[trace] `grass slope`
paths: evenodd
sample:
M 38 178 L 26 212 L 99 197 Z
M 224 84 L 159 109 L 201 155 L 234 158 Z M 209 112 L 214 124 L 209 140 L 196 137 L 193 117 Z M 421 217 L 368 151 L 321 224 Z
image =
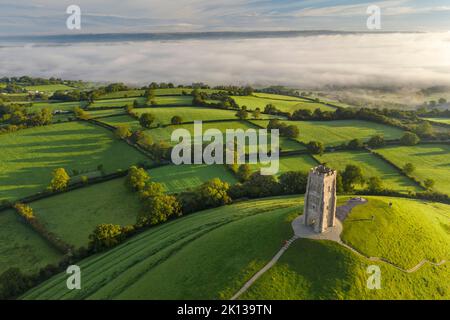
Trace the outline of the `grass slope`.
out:
M 278 176 L 286 172 L 293 171 L 309 172 L 310 169 L 318 165 L 318 163 L 309 155 L 295 155 L 297 156 L 292 156 L 280 157 L 279 162 L 279 167 Z M 254 164 L 250 165 L 252 170 L 252 171 L 256 171 L 263 167 L 268 167 L 268 165 L 260 163 L 258 164 Z
M 282 121 L 289 125 L 295 125 L 299 128 L 300 134 L 298 140 L 304 143 L 307 143 L 311 141 L 319 141 L 323 143 L 327 146 L 337 146 L 356 138 L 366 141 L 376 134 L 381 134 L 388 140 L 401 138 L 402 134 L 402 130 L 396 128 L 372 122 L 360 120 L 340 120 L 336 121 Z M 257 121 L 256 124 L 266 127 L 269 121 Z
M 428 144 L 424 145 L 421 145 L 409 147 L 404 146 L 398 147 L 388 147 L 375 150 L 401 168 L 407 163 L 412 163 L 416 169 L 411 175 L 422 181 L 428 179 L 432 179 L 435 181 L 435 185 L 434 189 L 445 194 L 450 194 L 450 146 L 442 144 Z
M 381 257 L 404 269 L 409 269 L 415 266 L 425 259 L 437 263 L 441 261 L 450 259 L 450 206 L 445 204 L 433 203 L 415 200 L 396 198 L 387 198 L 367 197 L 368 203 L 354 208 L 349 217 L 344 222 L 343 241 L 368 256 Z M 392 207 L 388 205 L 392 202 Z
M 139 104 L 144 104 L 147 100 L 143 97 L 133 97 L 131 98 L 121 98 L 113 99 L 95 100 L 93 104 L 90 105 L 91 108 L 117 107 L 123 107 L 129 105 L 133 105 L 134 101 L 137 100 Z M 157 96 L 155 99 L 156 103 L 162 105 L 192 105 L 192 96 Z
M 353 164 L 361 167 L 364 177 L 368 179 L 375 176 L 381 178 L 385 188 L 401 192 L 416 191 L 421 191 L 421 189 L 411 180 L 400 174 L 397 169 L 392 166 L 388 163 L 365 151 L 342 151 L 338 152 L 326 153 L 321 156 L 317 156 L 317 158 L 320 162 L 325 163 L 334 168 L 341 171 L 345 169 L 346 165 Z M 357 185 L 356 188 L 361 190 L 361 186 Z
M 21 220 L 15 212 L 9 210 L 0 212 L 0 274 L 12 267 L 18 268 L 27 273 L 35 272 L 48 264 L 55 264 L 63 257 L 60 253 L 52 247 L 42 238 Z
M 180 166 L 171 165 L 149 170 L 152 181 L 162 183 L 164 186 L 167 192 L 173 193 L 177 193 L 195 188 L 205 182 L 215 178 L 219 178 L 223 181 L 233 184 L 237 182 L 237 180 L 233 174 L 223 165 L 182 165 Z
M 94 185 L 34 202 L 30 204 L 39 220 L 46 226 L 46 228 L 61 237 L 64 241 L 77 247 L 86 246 L 88 243 L 88 237 L 97 225 L 104 223 L 109 223 L 123 225 L 135 224 L 136 220 L 137 214 L 140 209 L 140 203 L 136 194 L 128 191 L 124 185 L 124 179 L 117 179 Z
M 86 171 L 93 171 L 102 163 L 107 174 L 120 169 L 126 169 L 131 165 L 146 159 L 141 153 L 121 141 L 114 138 L 112 133 L 104 129 L 82 122 L 71 122 L 27 129 L 0 136 L 0 144 L 2 148 L 0 155 L 0 200 L 7 199 L 15 199 L 36 193 L 46 188 L 50 182 L 53 169 L 60 167 L 70 170 L 74 169 Z
M 301 210 L 301 200 L 297 197 L 288 197 L 250 201 L 197 213 L 170 222 L 150 229 L 108 252 L 91 257 L 81 262 L 80 266 L 83 271 L 83 285 L 81 290 L 68 291 L 66 285 L 66 274 L 59 274 L 42 285 L 25 294 L 24 299 L 216 299 L 221 297 L 220 293 L 232 284 L 241 284 L 243 279 L 235 277 L 241 270 L 253 266 L 260 266 L 273 256 L 280 246 L 283 240 L 291 236 L 292 232 L 287 218 Z

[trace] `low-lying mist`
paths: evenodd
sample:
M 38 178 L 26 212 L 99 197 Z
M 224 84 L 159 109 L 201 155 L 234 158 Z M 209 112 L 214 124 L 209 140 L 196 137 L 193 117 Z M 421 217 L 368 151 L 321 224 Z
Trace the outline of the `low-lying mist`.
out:
M 168 81 L 181 84 L 189 84 L 193 82 L 205 82 L 212 85 L 221 84 L 281 85 L 315 89 L 327 86 L 355 86 L 380 87 L 385 86 L 408 87 L 425 87 L 450 84 L 450 33 L 384 34 L 321 35 L 308 37 L 225 40 L 198 40 L 104 43 L 44 44 L 35 45 L 30 44 L 0 47 L 0 69 L 3 76 L 19 76 L 24 75 L 102 81 L 126 82 L 132 84 L 146 84 L 152 81 Z

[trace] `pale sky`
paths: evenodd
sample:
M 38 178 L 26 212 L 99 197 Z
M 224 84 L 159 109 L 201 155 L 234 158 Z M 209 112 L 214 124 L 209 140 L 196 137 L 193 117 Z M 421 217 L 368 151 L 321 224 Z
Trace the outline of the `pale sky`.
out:
M 282 30 L 337 30 L 366 31 L 367 7 L 374 4 L 380 6 L 382 11 L 382 29 L 386 31 L 450 31 L 450 0 L 422 0 L 358 1 L 312 0 L 301 1 L 295 0 L 119 0 L 24 0 L 19 2 L 15 0 L 0 0 L 0 35 L 64 34 L 78 32 L 88 33 L 133 32 L 215 31 Z M 69 31 L 66 27 L 66 8 L 70 5 L 78 5 L 82 12 L 82 31 Z

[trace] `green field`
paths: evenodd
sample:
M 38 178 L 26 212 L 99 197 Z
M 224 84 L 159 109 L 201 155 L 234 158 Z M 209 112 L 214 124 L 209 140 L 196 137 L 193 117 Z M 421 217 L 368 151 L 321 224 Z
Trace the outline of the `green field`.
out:
M 236 113 L 235 111 L 227 110 L 196 107 L 184 106 L 186 107 L 161 107 L 139 108 L 134 109 L 133 111 L 138 114 L 147 113 L 152 113 L 156 118 L 156 122 L 165 125 L 170 124 L 173 116 L 180 116 L 183 122 L 191 122 L 196 120 L 200 121 L 213 120 L 228 120 L 237 119 L 235 115 Z
M 126 114 L 124 109 L 108 109 L 104 110 L 100 110 L 88 111 L 86 112 L 93 118 L 101 118 L 106 116 L 122 114 L 122 115 L 126 115 Z
M 439 123 L 450 124 L 450 118 L 423 118 L 426 120 L 433 122 Z
M 300 98 L 295 97 L 283 96 L 279 95 L 265 94 L 258 93 L 253 96 L 234 96 L 232 97 L 239 106 L 247 106 L 248 110 L 253 110 L 259 107 L 262 112 L 268 104 L 272 104 L 280 111 L 293 113 L 295 111 L 299 109 L 305 109 L 313 111 L 318 108 L 324 111 L 333 111 L 336 109 L 325 105 Z
M 130 129 L 135 130 L 142 129 L 141 125 L 140 125 L 139 121 L 126 114 L 125 115 L 110 117 L 101 118 L 97 118 L 98 121 L 102 122 L 115 127 L 120 126 L 128 126 Z
M 53 84 L 51 85 L 44 85 L 30 86 L 26 86 L 25 89 L 29 91 L 33 91 L 48 92 L 53 93 L 51 92 L 59 91 L 63 91 L 61 90 L 67 91 L 75 89 L 71 87 L 63 84 Z
M 164 186 L 167 192 L 173 193 L 177 193 L 198 187 L 201 184 L 214 178 L 219 178 L 223 181 L 227 182 L 230 184 L 234 184 L 238 181 L 233 174 L 223 165 L 182 165 L 180 166 L 170 165 L 150 170 L 149 172 L 152 181 L 162 183 Z
M 297 156 L 292 156 L 280 157 L 279 163 L 279 167 L 278 176 L 286 172 L 293 171 L 309 172 L 311 168 L 316 166 L 319 164 L 309 155 L 295 155 Z M 250 165 L 252 170 L 252 171 L 256 171 L 263 167 L 267 167 L 270 165 L 258 163 L 260 164 L 254 164 Z
M 242 270 L 252 266 L 261 266 L 277 252 L 284 239 L 291 236 L 292 231 L 287 217 L 301 211 L 301 198 L 291 197 L 250 201 L 196 213 L 153 228 L 131 239 L 125 243 L 103 254 L 90 257 L 79 264 L 83 272 L 83 285 L 81 290 L 68 291 L 66 285 L 66 274 L 60 274 L 25 295 L 24 299 L 216 299 L 221 297 L 220 293 L 232 285 L 241 285 L 243 280 L 238 276 Z
M 381 149 L 377 149 L 376 151 L 401 168 L 407 163 L 412 163 L 416 168 L 412 175 L 418 180 L 423 181 L 426 179 L 432 179 L 435 181 L 435 185 L 434 189 L 443 193 L 450 194 L 450 160 L 449 156 L 450 150 L 450 146 L 442 144 L 426 144 L 410 147 L 403 146 L 397 147 L 388 147 Z
M 130 98 L 121 98 L 113 99 L 95 100 L 90 106 L 90 108 L 95 108 L 118 107 L 123 107 L 128 105 L 132 105 L 136 99 L 140 105 L 145 104 L 146 100 L 144 97 L 132 97 Z M 158 105 L 178 105 L 182 106 L 187 105 L 192 105 L 192 96 L 158 96 L 154 99 Z
M 351 140 L 356 138 L 364 141 L 377 134 L 383 135 L 386 140 L 399 139 L 402 135 L 402 131 L 396 128 L 372 122 L 360 120 L 339 120 L 335 121 L 281 121 L 284 123 L 291 125 L 295 125 L 299 128 L 300 134 L 298 140 L 304 143 L 307 143 L 311 141 L 320 141 L 326 146 L 337 146 L 343 143 L 347 143 Z M 268 123 L 268 120 L 255 121 L 251 120 L 259 125 L 266 127 Z
M 42 238 L 20 219 L 16 213 L 11 210 L 0 212 L 0 275 L 9 268 L 18 268 L 27 273 L 35 272 L 49 264 L 55 264 L 63 257 L 60 253 L 52 247 Z
M 105 171 L 109 173 L 114 172 L 119 169 L 126 169 L 131 165 L 145 159 L 143 155 L 125 143 L 114 138 L 112 133 L 104 129 L 82 122 L 66 123 L 28 129 L 0 136 L 0 144 L 2 148 L 0 155 L 0 200 L 8 199 L 13 200 L 42 191 L 47 187 L 51 179 L 51 173 L 55 168 L 62 167 L 69 170 L 95 171 L 98 165 L 103 164 Z
M 344 231 L 342 235 L 343 241 L 367 256 L 382 258 L 404 269 L 411 269 L 425 259 L 435 263 L 450 259 L 450 205 L 398 198 L 387 198 L 367 197 L 368 203 L 354 208 L 349 216 L 344 222 Z
M 257 299 L 425 299 L 450 299 L 450 263 L 436 267 L 427 264 L 414 273 L 405 273 L 385 263 L 370 261 L 335 243 L 327 241 L 298 240 L 289 248 L 276 265 L 255 282 L 241 298 L 250 300 Z M 354 209 L 344 224 L 344 240 L 366 254 L 385 258 L 401 266 L 409 268 L 417 264 L 423 259 L 438 261 L 449 258 L 449 206 L 445 205 L 397 198 L 369 197 L 369 203 Z M 378 265 L 381 270 L 381 290 L 369 290 L 366 286 L 367 277 L 366 268 L 370 265 Z M 238 286 L 229 291 L 236 293 Z M 389 202 L 393 202 L 393 208 L 388 207 Z
M 112 99 L 132 97 L 138 97 L 144 94 L 145 92 L 144 90 L 136 89 L 131 90 L 114 92 L 105 94 L 100 97 L 102 99 Z M 183 91 L 190 95 L 193 89 L 185 88 L 168 88 L 166 89 L 155 89 L 155 96 L 179 95 L 183 95 Z M 208 94 L 220 92 L 223 90 L 207 89 L 199 89 L 200 92 L 207 92 Z
M 154 141 L 165 141 L 174 145 L 178 143 L 170 141 L 172 132 L 176 129 L 185 129 L 189 131 L 192 135 L 192 139 L 194 138 L 193 134 L 194 126 L 193 124 L 187 124 L 183 125 L 171 126 L 160 128 L 152 129 L 145 131 Z M 217 129 L 224 133 L 224 143 L 225 141 L 225 133 L 227 129 L 241 129 L 245 130 L 250 129 L 254 129 L 258 130 L 260 128 L 247 122 L 241 121 L 223 121 L 225 122 L 203 123 L 203 131 L 210 129 Z M 280 138 L 280 147 L 282 151 L 302 150 L 306 148 L 299 143 L 293 140 L 281 137 Z M 270 137 L 267 139 L 270 140 Z
M 397 191 L 406 193 L 409 191 L 421 191 L 422 189 L 418 187 L 415 183 L 398 172 L 396 168 L 374 155 L 365 151 L 344 151 L 340 152 L 325 153 L 323 156 L 317 156 L 317 158 L 320 162 L 325 163 L 331 167 L 341 171 L 345 169 L 346 165 L 352 164 L 361 167 L 365 180 L 375 176 L 382 179 L 383 185 L 386 188 Z M 356 188 L 361 189 L 361 185 L 357 185 Z
M 46 228 L 60 237 L 66 242 L 76 247 L 87 246 L 88 242 L 88 237 L 97 225 L 104 223 L 109 223 L 123 225 L 130 225 L 136 223 L 137 215 L 140 209 L 140 203 L 136 194 L 129 191 L 124 187 L 124 179 L 121 178 L 102 183 L 97 184 L 45 199 L 34 202 L 30 204 L 40 222 L 44 224 Z
M 32 102 L 32 105 L 26 109 L 32 112 L 38 111 L 44 108 L 48 108 L 52 111 L 58 110 L 67 111 L 73 111 L 75 107 L 84 107 L 86 104 L 86 102 L 81 102 L 78 101 L 74 102 L 61 102 L 63 103 L 57 102 Z

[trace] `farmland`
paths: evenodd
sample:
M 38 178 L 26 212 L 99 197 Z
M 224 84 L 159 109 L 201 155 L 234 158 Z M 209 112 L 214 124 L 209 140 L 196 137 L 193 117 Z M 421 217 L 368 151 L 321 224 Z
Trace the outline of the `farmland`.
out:
M 312 111 L 319 108 L 323 111 L 333 111 L 336 109 L 323 104 L 300 98 L 294 97 L 285 96 L 277 95 L 272 95 L 259 93 L 252 96 L 234 96 L 232 97 L 239 106 L 247 106 L 248 110 L 253 110 L 259 107 L 262 112 L 268 104 L 274 105 L 278 110 L 291 113 L 299 109 L 304 109 Z
M 96 226 L 103 223 L 109 223 L 121 225 L 131 225 L 135 223 L 140 204 L 136 194 L 129 191 L 124 185 L 124 179 L 123 178 L 97 184 L 34 202 L 31 205 L 37 218 L 43 223 L 46 228 L 60 237 L 70 244 L 76 247 L 87 246 L 88 242 L 88 237 L 93 231 Z M 64 207 L 64 211 L 60 210 Z
M 66 85 L 60 84 L 56 84 L 52 85 L 44 85 L 30 86 L 26 86 L 25 89 L 29 91 L 49 92 L 51 93 L 57 91 L 73 90 L 75 88 L 70 87 Z
M 158 128 L 145 131 L 154 141 L 165 141 L 169 143 L 174 144 L 179 143 L 170 141 L 172 132 L 177 129 L 185 129 L 189 131 L 193 135 L 194 128 L 194 124 L 185 124 L 187 125 L 170 126 L 162 128 Z M 203 123 L 203 132 L 209 129 L 217 129 L 224 133 L 224 142 L 225 140 L 225 133 L 227 129 L 241 129 L 245 130 L 250 129 L 257 129 L 259 128 L 247 122 L 241 121 L 223 121 L 225 122 Z M 280 137 L 280 148 L 285 151 L 298 150 L 304 149 L 304 146 L 296 142 L 286 138 Z
M 36 193 L 46 188 L 50 182 L 52 169 L 61 167 L 66 168 L 69 172 L 74 169 L 83 172 L 91 172 L 96 170 L 99 165 L 103 165 L 105 172 L 110 173 L 120 169 L 126 169 L 131 165 L 143 160 L 144 156 L 123 142 L 114 138 L 110 132 L 86 123 L 76 122 L 66 123 L 28 129 L 0 136 L 0 145 L 2 145 L 2 151 L 0 155 L 0 200 L 8 199 L 12 200 Z
M 450 118 L 426 118 L 424 119 L 432 122 L 440 123 L 447 124 L 449 124 L 450 126 Z
M 122 98 L 112 99 L 96 100 L 89 108 L 96 108 L 119 107 L 123 107 L 129 105 L 133 105 L 134 101 L 136 101 L 140 104 L 144 104 L 146 100 L 144 97 L 138 97 L 134 98 Z M 181 105 L 179 106 L 188 105 L 192 104 L 192 96 L 158 96 L 155 98 L 155 102 L 160 105 Z
M 311 141 L 319 141 L 323 143 L 327 146 L 337 146 L 347 142 L 353 139 L 358 139 L 365 141 L 377 134 L 383 135 L 386 140 L 398 139 L 402 136 L 402 131 L 396 128 L 372 122 L 357 120 L 339 120 L 335 121 L 282 121 L 289 125 L 295 125 L 299 128 L 300 134 L 298 140 L 304 143 L 307 143 Z M 266 127 L 269 122 L 266 120 L 256 121 L 252 120 L 257 124 Z
M 308 155 L 300 155 L 292 156 L 280 157 L 279 162 L 279 170 L 278 175 L 282 174 L 286 172 L 293 171 L 309 172 L 310 169 L 318 165 L 318 162 L 314 160 L 311 156 L 307 154 Z M 257 164 L 253 164 L 249 166 L 251 166 L 252 171 L 258 171 L 261 167 L 265 167 L 269 166 L 261 163 Z
M 324 163 L 338 170 L 343 171 L 347 165 L 356 165 L 361 167 L 365 179 L 369 179 L 371 177 L 377 177 L 381 178 L 384 187 L 388 188 L 388 189 L 406 193 L 409 191 L 418 191 L 422 190 L 409 179 L 405 177 L 393 166 L 366 151 L 347 151 L 343 152 L 338 152 L 326 153 L 321 156 L 316 156 L 320 162 Z M 360 189 L 363 187 L 358 184 L 356 187 Z
M 179 166 L 171 165 L 149 170 L 149 173 L 152 181 L 162 183 L 166 191 L 170 193 L 177 193 L 197 187 L 203 183 L 214 178 L 219 178 L 223 181 L 232 184 L 236 183 L 237 181 L 233 174 L 223 165 L 185 165 Z
M 450 146 L 441 144 L 426 144 L 410 147 L 403 146 L 395 147 L 389 147 L 381 149 L 377 149 L 376 151 L 401 168 L 407 163 L 412 163 L 416 169 L 410 174 L 420 181 L 423 181 L 427 179 L 432 179 L 436 182 L 434 188 L 439 192 L 450 194 L 450 160 L 449 158 Z
M 14 267 L 18 268 L 27 273 L 36 272 L 41 268 L 51 263 L 57 263 L 63 256 L 51 246 L 28 226 L 24 224 L 16 213 L 11 210 L 0 212 L 0 274 L 9 268 Z

